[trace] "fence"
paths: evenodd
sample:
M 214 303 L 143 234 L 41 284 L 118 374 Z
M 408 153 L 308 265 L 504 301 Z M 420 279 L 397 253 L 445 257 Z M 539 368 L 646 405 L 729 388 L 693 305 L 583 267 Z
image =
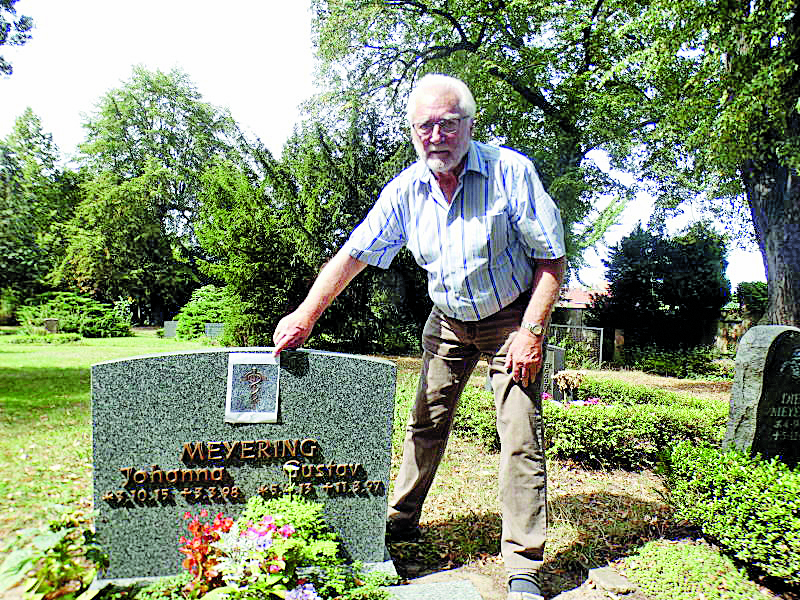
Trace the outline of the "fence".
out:
M 581 343 L 587 343 L 592 351 L 590 357 L 597 365 L 599 369 L 602 364 L 603 330 L 598 327 L 592 327 L 550 324 L 549 344 L 565 347 L 569 355 L 569 343 L 564 343 L 567 338 L 572 342 Z

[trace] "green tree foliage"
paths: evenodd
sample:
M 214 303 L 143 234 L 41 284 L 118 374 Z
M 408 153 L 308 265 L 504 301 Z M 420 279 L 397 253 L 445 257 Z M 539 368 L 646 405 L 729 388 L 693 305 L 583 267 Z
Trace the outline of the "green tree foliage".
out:
M 178 70 L 166 73 L 135 67 L 131 79 L 121 87 L 110 91 L 99 101 L 96 111 L 84 124 L 87 131 L 87 141 L 81 145 L 86 163 L 94 173 L 111 173 L 122 181 L 139 177 L 155 167 L 161 175 L 162 182 L 159 194 L 152 197 L 153 209 L 163 222 L 165 231 L 181 244 L 187 256 L 194 257 L 198 249 L 192 238 L 193 225 L 197 210 L 201 174 L 215 157 L 234 155 L 235 124 L 227 111 L 204 102 L 186 74 Z
M 691 228 L 681 235 L 671 238 L 648 231 L 639 226 L 610 251 L 609 260 L 604 261 L 609 289 L 608 295 L 595 297 L 591 309 L 594 320 L 604 327 L 624 329 L 626 345 L 639 346 L 657 346 L 665 348 L 693 347 L 703 342 L 704 335 L 730 297 L 730 285 L 724 275 L 727 264 L 724 240 L 703 224 Z
M 63 255 L 65 246 L 63 224 L 71 218 L 79 197 L 78 184 L 80 176 L 57 166 L 58 152 L 50 134 L 44 132 L 39 118 L 28 108 L 16 121 L 10 134 L 4 141 L 0 141 L 0 241 L 0 270 L 5 276 L 0 286 L 14 290 L 22 296 L 28 296 L 43 290 L 45 277 Z
M 221 158 L 208 168 L 202 177 L 201 207 L 196 231 L 199 242 L 212 258 L 201 263 L 202 270 L 214 279 L 225 282 L 230 298 L 230 310 L 225 316 L 225 340 L 235 346 L 270 345 L 274 326 L 292 300 L 303 294 L 302 280 L 311 274 L 282 233 L 282 213 L 259 178 L 252 177 L 240 166 Z M 266 161 L 272 159 L 265 150 Z
M 667 74 L 681 71 L 685 74 L 665 91 L 671 99 L 670 107 L 659 124 L 655 140 L 663 149 L 664 165 L 672 160 L 672 173 L 687 188 L 705 191 L 701 199 L 706 205 L 719 210 L 731 207 L 731 198 L 744 199 L 733 207 L 744 209 L 733 217 L 740 220 L 743 213 L 750 217 L 764 261 L 769 289 L 768 322 L 800 325 L 800 178 L 797 173 L 800 162 L 800 14 L 796 0 L 755 0 L 749 3 L 732 0 L 655 0 L 639 18 L 618 28 L 616 36 L 635 35 L 644 28 L 655 41 L 616 65 L 610 72 L 637 69 L 657 83 Z
M 479 109 L 476 121 L 476 137 L 513 146 L 536 160 L 551 194 L 558 202 L 568 230 L 568 254 L 579 263 L 582 249 L 592 246 L 615 219 L 634 192 L 602 173 L 586 155 L 595 148 L 608 152 L 615 166 L 641 170 L 648 168 L 641 156 L 653 127 L 666 110 L 658 88 L 672 85 L 673 73 L 647 83 L 636 69 L 620 70 L 603 82 L 600 75 L 651 41 L 646 30 L 624 36 L 614 36 L 615 27 L 638 16 L 643 4 L 629 0 L 557 3 L 532 0 L 478 1 L 412 0 L 315 0 L 318 54 L 332 91 L 342 93 L 355 105 L 369 94 L 399 106 L 416 78 L 427 71 L 447 72 L 462 77 L 474 92 Z M 610 201 L 606 210 L 599 212 L 593 207 L 601 196 Z
M 741 308 L 749 314 L 757 321 L 763 316 L 767 309 L 768 303 L 768 285 L 763 282 L 758 281 L 754 282 L 742 282 L 738 284 L 735 294 Z
M 384 185 L 415 158 L 406 135 L 384 123 L 376 111 L 363 108 L 341 118 L 347 127 L 329 125 L 326 131 L 320 121 L 302 130 L 288 142 L 281 159 L 295 183 L 292 193 L 284 195 L 281 203 L 287 207 L 287 230 L 306 266 L 314 272 L 337 252 L 374 203 Z M 418 330 L 429 312 L 424 274 L 407 251 L 403 250 L 388 270 L 372 268 L 366 270 L 353 281 L 320 319 L 319 331 L 327 337 L 311 339 L 311 344 L 324 345 L 331 342 L 360 350 L 380 348 L 387 352 L 399 352 L 417 346 Z
M 87 182 L 83 186 L 85 197 L 81 202 L 72 221 L 66 226 L 69 242 L 64 260 L 52 274 L 53 282 L 77 289 L 82 293 L 104 301 L 114 301 L 120 298 L 132 299 L 138 320 L 143 317 L 173 313 L 185 302 L 198 280 L 193 270 L 165 230 L 165 224 L 152 198 L 158 198 L 168 177 L 154 163 L 142 176 L 122 181 L 111 173 L 105 173 Z
M 203 101 L 185 73 L 177 70 L 166 73 L 135 67 L 129 81 L 105 94 L 85 123 L 87 141 L 81 146 L 84 162 L 92 180 L 84 186 L 86 197 L 72 226 L 67 258 L 54 275 L 55 282 L 75 285 L 83 291 L 104 300 L 112 300 L 119 296 L 134 298 L 139 318 L 160 324 L 165 313 L 173 313 L 186 302 L 192 289 L 203 279 L 196 262 L 205 256 L 194 235 L 203 171 L 220 156 L 236 159 L 236 127 L 228 113 Z
M 18 15 L 15 6 L 18 0 L 0 0 L 0 46 L 5 45 L 24 45 L 31 37 L 30 31 L 33 29 L 33 20 L 30 16 Z M 13 73 L 13 68 L 11 64 L 0 55 L 0 72 L 9 77 Z
M 197 230 L 198 239 L 211 258 L 202 265 L 207 274 L 226 283 L 234 302 L 226 321 L 226 339 L 237 344 L 271 344 L 271 335 L 278 320 L 302 301 L 318 269 L 335 254 L 372 205 L 383 185 L 411 158 L 409 145 L 389 133 L 372 110 L 361 110 L 342 120 L 346 125 L 308 123 L 288 141 L 279 161 L 258 145 L 252 148 L 253 163 L 235 165 L 222 160 L 205 172 L 201 220 Z M 371 347 L 406 348 L 416 336 L 415 327 L 425 296 L 420 272 L 409 256 L 402 255 L 388 272 L 370 268 L 356 279 L 325 314 L 310 345 L 366 350 Z

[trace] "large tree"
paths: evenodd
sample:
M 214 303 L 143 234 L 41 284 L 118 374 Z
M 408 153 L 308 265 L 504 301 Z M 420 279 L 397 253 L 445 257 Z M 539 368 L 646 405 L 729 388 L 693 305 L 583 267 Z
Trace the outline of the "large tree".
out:
M 84 165 L 92 179 L 85 186 L 86 196 L 72 227 L 68 256 L 56 273 L 55 281 L 75 285 L 105 301 L 115 300 L 118 296 L 133 298 L 142 319 L 156 323 L 173 313 L 188 299 L 193 287 L 204 280 L 197 262 L 206 256 L 195 237 L 194 229 L 202 186 L 201 177 L 206 168 L 218 159 L 227 158 L 235 163 L 241 160 L 237 147 L 239 134 L 229 113 L 204 101 L 185 73 L 176 70 L 166 73 L 135 67 L 129 81 L 105 94 L 85 123 L 88 138 L 82 147 Z
M 0 270 L 5 276 L 0 288 L 13 288 L 23 297 L 42 290 L 45 286 L 44 278 L 63 256 L 65 246 L 63 224 L 71 218 L 79 198 L 78 186 L 79 176 L 58 166 L 59 154 L 50 134 L 45 132 L 37 115 L 29 108 L 17 118 L 10 134 L 0 145 L 0 249 Z
M 715 209 L 741 208 L 732 198 L 744 199 L 743 207 L 749 216 L 764 263 L 769 292 L 768 322 L 800 326 L 800 111 L 800 8 L 795 0 L 756 0 L 745 2 L 734 0 L 654 0 L 642 17 L 617 30 L 617 36 L 647 30 L 655 43 L 633 54 L 616 68 L 636 69 L 658 81 L 678 66 L 687 74 L 679 83 L 668 90 L 672 108 L 666 113 L 657 130 L 659 142 L 678 169 L 687 187 L 703 190 L 702 203 Z
M 18 0 L 0 0 L 0 46 L 5 45 L 24 45 L 31 37 L 30 33 L 33 27 L 33 20 L 30 16 L 18 15 L 15 6 Z M 11 64 L 0 55 L 0 73 L 8 76 L 12 74 L 13 68 Z
M 95 110 L 84 123 L 88 138 L 81 146 L 86 165 L 95 173 L 111 173 L 121 181 L 138 178 L 153 166 L 159 170 L 162 183 L 158 195 L 151 198 L 153 210 L 164 224 L 164 231 L 174 237 L 191 261 L 199 249 L 193 238 L 193 225 L 197 210 L 201 174 L 215 157 L 233 155 L 237 133 L 235 124 L 228 111 L 205 102 L 185 73 L 177 69 L 167 73 L 135 67 L 131 79 L 118 88 L 110 90 L 100 99 Z
M 153 162 L 140 177 L 120 179 L 110 173 L 105 173 L 83 183 L 84 196 L 67 228 L 69 242 L 64 259 L 52 275 L 53 281 L 105 302 L 113 302 L 121 299 L 131 301 L 136 320 L 160 323 L 165 314 L 172 315 L 182 306 L 199 280 L 171 236 L 165 234 L 163 219 L 154 200 L 164 193 L 164 188 L 169 185 L 169 175 Z
M 628 167 L 666 108 L 657 89 L 672 85 L 674 73 L 647 84 L 636 70 L 621 70 L 603 82 L 600 77 L 620 60 L 651 42 L 646 31 L 619 37 L 612 34 L 619 23 L 635 19 L 644 3 L 628 0 L 597 0 L 593 2 L 547 2 L 536 0 L 315 0 L 318 55 L 332 90 L 353 103 L 365 95 L 376 95 L 389 102 L 402 101 L 418 76 L 427 71 L 445 71 L 463 78 L 474 92 L 479 109 L 476 121 L 476 137 L 513 146 L 534 159 L 553 198 L 558 202 L 568 230 L 568 254 L 579 262 L 582 250 L 594 244 L 636 190 L 624 187 L 603 173 L 587 155 L 594 149 L 608 152 L 616 166 Z M 594 209 L 600 196 L 611 202 L 602 214 Z
M 726 261 L 726 245 L 724 239 L 706 224 L 699 223 L 678 235 L 669 238 L 660 231 L 648 231 L 639 226 L 609 251 L 609 259 L 604 262 L 609 285 L 608 294 L 594 297 L 592 309 L 593 320 L 607 329 L 624 329 L 627 346 L 693 347 L 708 342 L 713 336 L 721 308 L 730 298 L 730 284 L 725 277 Z

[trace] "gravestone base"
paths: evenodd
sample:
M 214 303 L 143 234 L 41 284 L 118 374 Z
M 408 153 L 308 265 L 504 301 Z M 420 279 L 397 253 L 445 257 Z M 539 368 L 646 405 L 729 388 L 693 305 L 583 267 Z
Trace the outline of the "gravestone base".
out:
M 392 600 L 482 600 L 482 596 L 471 582 L 464 580 L 416 584 L 397 586 L 391 586 L 389 590 Z
M 97 576 L 90 585 L 89 590 L 99 590 L 109 585 L 120 587 L 125 587 L 138 584 L 148 585 L 154 583 L 163 578 L 163 576 L 151 577 L 135 577 L 107 579 Z M 362 563 L 362 567 L 363 571 L 368 573 L 377 571 L 394 576 L 398 575 L 387 549 L 386 554 L 387 559 L 383 562 Z

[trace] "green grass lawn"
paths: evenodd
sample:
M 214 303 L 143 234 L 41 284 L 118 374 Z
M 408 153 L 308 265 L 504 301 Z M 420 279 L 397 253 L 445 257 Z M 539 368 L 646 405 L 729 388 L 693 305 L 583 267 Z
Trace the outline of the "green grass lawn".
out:
M 205 348 L 203 344 L 196 342 L 179 342 L 172 339 L 160 339 L 150 330 L 128 338 L 88 339 L 72 344 L 15 344 L 13 335 L 0 335 L 0 484 L 0 539 L 12 530 L 41 523 L 56 513 L 58 505 L 91 505 L 91 425 L 90 366 L 98 362 L 141 355 Z

